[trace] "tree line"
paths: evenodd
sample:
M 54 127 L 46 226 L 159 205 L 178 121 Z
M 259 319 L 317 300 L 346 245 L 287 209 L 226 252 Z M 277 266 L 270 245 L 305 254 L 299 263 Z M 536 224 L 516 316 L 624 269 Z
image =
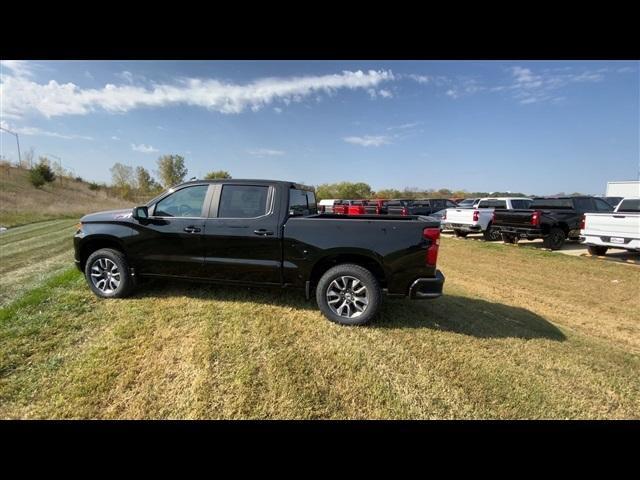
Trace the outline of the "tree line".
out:
M 451 190 L 446 188 L 436 189 L 432 189 L 406 188 L 402 190 L 394 189 L 383 189 L 375 191 L 371 188 L 369 184 L 361 182 L 354 183 L 350 182 L 338 182 L 340 183 L 322 184 L 316 187 L 316 196 L 318 200 L 325 199 L 366 199 L 370 198 L 389 199 L 449 198 L 472 198 L 494 196 L 528 196 L 519 192 L 471 192 L 464 190 Z
M 157 179 L 145 168 L 141 166 L 134 167 L 117 162 L 111 168 L 112 186 L 121 197 L 131 199 L 158 194 L 163 190 L 184 182 L 188 173 L 184 158 L 180 155 L 161 155 L 157 161 Z M 208 172 L 204 179 L 228 179 L 232 178 L 229 172 L 222 170 Z

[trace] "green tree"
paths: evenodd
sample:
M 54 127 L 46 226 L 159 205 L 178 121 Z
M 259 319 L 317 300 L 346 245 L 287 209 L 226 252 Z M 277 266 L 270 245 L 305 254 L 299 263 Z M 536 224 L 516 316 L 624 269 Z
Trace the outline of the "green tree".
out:
M 371 198 L 373 193 L 370 186 L 368 184 L 361 182 L 358 183 L 344 182 L 319 185 L 316 189 L 316 195 L 318 199 L 326 199 L 330 198 L 345 199 L 362 199 Z
M 162 185 L 166 188 L 176 185 L 184 181 L 184 179 L 188 172 L 188 170 L 185 166 L 184 157 L 177 155 L 164 155 L 158 158 L 158 173 Z
M 112 166 L 110 170 L 112 177 L 112 183 L 118 195 L 124 198 L 130 198 L 135 187 L 134 182 L 133 168 L 132 167 L 117 162 Z
M 53 182 L 55 179 L 55 174 L 51 168 L 49 161 L 46 157 L 40 157 L 38 164 L 34 166 L 32 170 L 38 171 L 41 176 L 45 182 Z
M 207 173 L 204 178 L 205 179 L 209 180 L 210 179 L 231 179 L 232 177 L 229 173 L 229 172 L 222 170 L 218 170 L 220 171 L 212 171 Z
M 158 185 L 151 175 L 148 170 L 141 166 L 137 166 L 135 170 L 136 186 L 139 192 L 143 194 L 147 194 L 154 191 L 158 189 Z
M 34 168 L 30 170 L 29 175 L 29 179 L 31 183 L 34 187 L 38 188 L 44 185 L 46 182 L 40 170 Z
M 384 189 L 374 193 L 373 195 L 375 198 L 384 199 L 396 199 L 402 197 L 402 192 L 396 189 Z

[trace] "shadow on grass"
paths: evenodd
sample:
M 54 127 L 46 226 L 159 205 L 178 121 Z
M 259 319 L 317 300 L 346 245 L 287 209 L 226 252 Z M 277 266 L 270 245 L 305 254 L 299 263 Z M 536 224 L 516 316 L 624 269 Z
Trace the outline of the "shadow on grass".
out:
M 373 326 L 379 328 L 430 328 L 443 331 L 448 331 L 480 338 L 515 338 L 530 339 L 541 338 L 564 342 L 566 337 L 558 328 L 542 317 L 526 309 L 467 297 L 446 294 L 437 300 L 410 301 L 394 300 L 386 302 L 379 319 Z
M 482 338 L 515 338 L 530 339 L 541 338 L 564 342 L 566 337 L 558 328 L 542 317 L 526 309 L 467 297 L 446 294 L 441 298 L 434 300 L 411 301 L 407 299 L 385 299 L 380 315 L 366 328 L 383 329 L 395 329 L 426 328 L 435 330 L 446 331 Z M 257 288 L 239 287 L 158 279 L 147 281 L 136 290 L 132 298 L 165 298 L 179 296 L 220 301 L 251 302 L 293 308 L 308 311 L 317 311 L 315 300 L 305 301 L 303 291 L 272 288 Z

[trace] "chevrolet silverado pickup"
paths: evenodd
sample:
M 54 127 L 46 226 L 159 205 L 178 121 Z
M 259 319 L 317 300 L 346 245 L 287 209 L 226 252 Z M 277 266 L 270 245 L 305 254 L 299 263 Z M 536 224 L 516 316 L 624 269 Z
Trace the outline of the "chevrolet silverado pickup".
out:
M 532 199 L 523 198 L 499 197 L 497 198 L 482 198 L 478 203 L 476 208 L 466 208 L 462 207 L 448 208 L 445 212 L 442 219 L 442 230 L 453 230 L 456 237 L 465 237 L 470 233 L 482 233 L 485 241 L 494 241 L 500 239 L 500 235 L 492 226 L 492 222 L 494 210 L 499 209 L 525 209 L 529 207 Z
M 609 248 L 618 248 L 630 251 L 640 252 L 640 198 L 624 198 L 617 206 L 613 213 L 585 213 L 583 217 L 580 234 L 580 239 L 587 247 L 590 254 L 604 256 Z
M 534 198 L 528 209 L 500 210 L 495 210 L 493 217 L 492 225 L 501 235 L 504 243 L 515 243 L 522 238 L 530 240 L 542 238 L 544 247 L 553 250 L 561 249 L 567 239 L 578 240 L 581 220 L 584 213 L 595 212 L 610 212 L 614 209 L 610 204 L 599 198 L 584 196 L 574 197 L 542 197 Z
M 291 182 L 259 180 L 194 180 L 172 188 L 147 203 L 129 210 L 101 212 L 83 216 L 74 237 L 76 266 L 84 273 L 89 287 L 98 297 L 126 297 L 141 278 L 157 276 L 250 286 L 290 287 L 300 289 L 308 299 L 314 294 L 319 308 L 328 319 L 339 324 L 358 325 L 370 322 L 379 311 L 383 294 L 414 299 L 437 298 L 443 293 L 444 276 L 436 267 L 440 238 L 439 221 L 420 216 L 360 215 L 355 217 L 333 214 L 318 214 L 313 189 Z

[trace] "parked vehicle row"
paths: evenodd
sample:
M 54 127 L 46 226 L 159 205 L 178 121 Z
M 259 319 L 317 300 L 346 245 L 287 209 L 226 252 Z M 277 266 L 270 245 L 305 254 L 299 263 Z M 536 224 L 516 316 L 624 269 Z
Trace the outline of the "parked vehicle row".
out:
M 508 210 L 528 208 L 532 200 L 528 198 L 497 197 L 499 198 L 481 198 L 476 203 L 474 198 L 470 203 L 471 208 L 460 205 L 454 208 L 448 208 L 444 213 L 442 220 L 442 226 L 443 230 L 453 230 L 457 237 L 465 237 L 470 233 L 482 233 L 485 240 L 492 241 L 500 239 L 500 234 L 493 227 L 493 214 L 496 209 L 506 209 Z
M 431 218 L 407 215 L 342 215 L 335 212 L 318 214 L 313 189 L 290 182 L 258 180 L 195 180 L 172 188 L 143 205 L 129 210 L 101 212 L 83 216 L 74 237 L 75 263 L 85 276 L 89 287 L 100 298 L 126 297 L 141 278 L 161 276 L 232 284 L 297 288 L 309 298 L 314 296 L 321 311 L 331 321 L 347 325 L 359 325 L 369 322 L 379 311 L 383 294 L 414 299 L 429 299 L 441 296 L 445 278 L 436 267 L 439 248 L 440 222 Z M 330 205 L 334 209 L 339 206 L 358 207 L 363 205 L 346 203 Z
M 574 197 L 544 197 L 534 198 L 527 209 L 495 210 L 492 222 L 492 226 L 501 236 L 505 243 L 516 243 L 521 239 L 542 239 L 544 247 L 553 250 L 561 249 L 566 240 L 579 240 L 581 220 L 585 213 L 612 212 L 613 208 L 610 204 L 600 198 L 585 196 L 578 196 Z
M 319 213 L 330 213 L 348 215 L 362 215 L 369 214 L 384 215 L 384 214 L 405 216 L 416 215 L 429 216 L 444 209 L 457 206 L 454 202 L 448 199 L 436 198 L 438 199 L 383 199 L 351 200 L 337 199 L 321 200 L 319 204 Z

